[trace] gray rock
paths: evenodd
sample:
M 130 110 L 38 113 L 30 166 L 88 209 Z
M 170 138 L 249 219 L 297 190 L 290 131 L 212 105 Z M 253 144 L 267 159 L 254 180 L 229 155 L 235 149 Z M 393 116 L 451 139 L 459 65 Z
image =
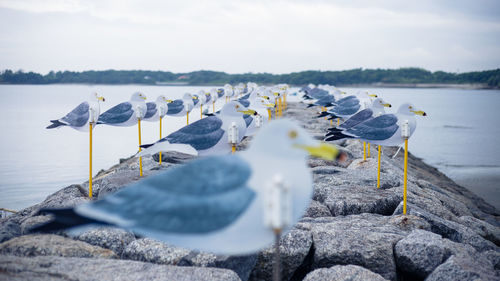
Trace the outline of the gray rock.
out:
M 319 217 L 328 217 L 332 216 L 329 209 L 324 205 L 315 200 L 311 200 L 310 204 L 304 215 L 304 217 L 314 217 L 312 218 Z
M 135 281 L 136 280 L 157 280 L 186 281 L 194 280 L 221 281 L 239 281 L 238 276 L 233 271 L 222 269 L 190 267 L 181 267 L 140 262 L 136 261 L 81 258 L 65 258 L 52 256 L 48 257 L 36 257 L 32 258 L 11 256 L 0 256 L 0 280 L 9 280 L 13 281 L 30 280 L 50 281 L 54 280 L 59 281 L 76 281 L 111 280 Z
M 394 251 L 397 265 L 404 273 L 420 277 L 422 279 L 426 277 L 438 266 L 448 258 L 441 236 L 424 230 L 414 230 L 412 233 L 403 239 L 397 242 Z
M 0 243 L 21 235 L 21 228 L 19 224 L 11 220 L 7 219 L 5 220 L 0 222 Z
M 23 220 L 20 226 L 22 234 L 29 234 L 31 229 L 36 226 L 43 224 L 53 219 L 48 215 L 43 215 L 41 216 L 37 216 L 29 217 Z
M 381 275 L 387 279 L 396 280 L 396 265 L 393 256 L 393 249 L 398 240 L 402 240 L 407 233 L 389 222 L 389 218 L 374 214 L 361 214 L 342 217 L 307 219 L 302 220 L 296 228 L 309 229 L 313 236 L 314 250 L 313 268 L 330 267 L 334 265 L 345 265 L 352 264 L 361 266 Z
M 178 264 L 180 266 L 213 267 L 219 268 L 228 269 L 233 271 L 239 276 L 241 280 L 248 280 L 251 272 L 255 266 L 257 259 L 257 255 L 255 254 L 240 256 L 231 256 L 217 255 L 208 253 L 193 251 L 184 257 L 182 259 Z
M 483 253 L 487 260 L 491 262 L 494 267 L 495 270 L 500 270 L 500 252 L 491 250 Z
M 142 238 L 131 242 L 131 243 L 126 246 L 122 254 L 122 258 L 132 260 L 149 262 L 158 264 L 162 264 L 177 265 L 182 258 L 188 255 L 190 251 L 186 249 L 170 246 L 162 242 L 157 241 L 149 238 Z
M 411 214 L 425 219 L 431 226 L 431 231 L 455 242 L 468 244 L 475 248 L 477 251 L 481 252 L 489 250 L 498 250 L 498 247 L 493 243 L 483 238 L 467 227 L 461 224 L 451 221 L 443 219 L 412 204 L 408 204 L 407 209 L 407 214 Z M 393 214 L 402 214 L 402 201 Z
M 88 202 L 89 200 L 88 195 L 87 197 L 86 192 L 82 186 L 74 184 L 64 188 L 50 195 L 40 204 L 36 205 L 37 209 L 46 208 L 60 208 L 73 207 L 80 204 Z
M 36 256 L 51 256 L 74 257 L 112 258 L 117 258 L 116 254 L 113 251 L 94 246 L 84 242 L 72 240 L 72 239 L 50 234 L 45 235 L 27 235 L 14 238 L 1 244 L 0 245 L 0 254 L 7 255 L 25 256 L 29 257 Z
M 324 203 L 329 209 L 333 216 L 346 215 L 365 213 L 374 213 L 386 215 L 392 214 L 402 199 L 402 194 L 391 189 L 386 190 L 382 189 L 378 189 L 372 186 L 364 186 L 351 185 L 338 187 L 325 199 Z
M 468 227 L 484 238 L 494 243 L 498 246 L 500 246 L 500 227 L 496 227 L 486 222 L 470 216 L 463 216 L 458 218 L 458 222 Z
M 326 281 L 363 281 L 367 280 L 374 281 L 383 281 L 387 280 L 380 275 L 362 267 L 355 265 L 338 265 L 328 268 L 323 268 L 315 270 L 308 274 L 303 281 L 315 281 L 319 280 Z
M 299 280 L 310 270 L 311 264 L 311 257 L 307 257 L 311 254 L 312 240 L 311 232 L 297 229 L 293 229 L 283 236 L 280 240 L 281 277 L 282 275 L 282 280 L 290 280 L 293 276 L 295 280 Z M 274 247 L 269 247 L 259 253 L 257 264 L 251 274 L 250 280 L 272 280 L 272 271 L 274 260 Z
M 460 254 L 453 255 L 445 262 L 439 266 L 427 277 L 426 281 L 434 281 L 459 280 L 463 281 L 474 280 L 482 280 L 486 281 L 488 280 L 495 281 L 500 279 L 498 274 L 497 275 L 491 262 L 488 261 L 484 255 L 478 254 L 470 254 L 458 253 Z
M 135 240 L 135 235 L 122 229 L 110 227 L 100 227 L 91 229 L 80 234 L 74 238 L 93 245 L 112 250 L 119 256 L 121 256 L 126 246 Z

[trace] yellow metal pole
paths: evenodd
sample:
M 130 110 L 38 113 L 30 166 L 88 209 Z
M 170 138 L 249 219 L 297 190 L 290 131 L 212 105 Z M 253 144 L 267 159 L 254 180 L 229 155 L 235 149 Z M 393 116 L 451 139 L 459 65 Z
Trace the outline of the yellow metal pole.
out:
M 161 140 L 162 136 L 162 118 L 160 115 L 159 125 L 160 123 L 160 129 L 159 131 L 160 135 L 159 139 Z M 163 164 L 162 163 L 162 154 L 160 150 L 159 155 L 159 165 Z
M 139 151 L 143 150 L 141 148 L 141 121 L 142 120 L 138 119 L 138 131 L 139 147 Z M 142 163 L 142 157 L 139 157 L 140 174 L 141 178 L 143 176 Z
M 370 143 L 367 143 L 367 156 L 369 159 L 370 155 Z
M 213 101 L 213 112 L 215 115 L 215 101 Z
M 186 115 L 187 125 L 189 125 L 189 113 L 190 112 L 186 111 Z
M 281 118 L 282 115 L 282 100 L 280 96 L 278 99 L 278 113 Z
M 340 122 L 340 118 L 337 118 L 337 126 L 339 126 Z
M 404 164 L 404 187 L 403 206 L 403 214 L 406 214 L 407 210 L 407 171 L 408 153 L 408 139 L 405 139 L 405 145 Z
M 380 176 L 381 160 L 381 145 L 378 145 L 378 163 L 377 180 L 377 188 L 380 188 Z
M 277 119 L 278 115 L 278 110 L 279 106 L 278 103 L 278 99 L 275 99 L 275 106 L 276 104 L 275 111 L 275 119 Z
M 232 154 L 234 154 L 236 150 L 236 145 L 234 144 L 232 144 Z
M 330 125 L 333 126 L 333 119 L 330 119 Z
M 366 161 L 366 142 L 363 142 L 363 160 Z
M 286 111 L 287 106 L 286 97 L 287 96 L 286 93 L 283 97 L 283 102 L 284 108 Z
M 327 110 L 326 107 L 322 107 L 322 110 L 323 112 Z M 325 116 L 324 119 L 327 120 L 327 116 Z
M 268 116 L 269 114 L 268 120 L 270 121 L 272 118 L 272 112 L 270 108 L 266 109 L 268 110 Z
M 92 123 L 89 123 L 89 198 L 92 198 L 92 192 L 93 194 L 92 187 L 92 133 L 93 127 Z

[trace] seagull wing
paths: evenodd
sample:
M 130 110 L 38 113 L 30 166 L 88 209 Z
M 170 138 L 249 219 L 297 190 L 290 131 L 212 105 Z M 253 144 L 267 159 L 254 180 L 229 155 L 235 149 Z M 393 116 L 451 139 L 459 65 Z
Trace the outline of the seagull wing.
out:
M 168 108 L 167 113 L 167 115 L 176 114 L 181 112 L 184 108 L 184 104 L 182 100 L 175 100 L 171 103 L 168 103 L 167 108 Z
M 222 128 L 223 123 L 221 119 L 215 116 L 210 116 L 192 123 L 184 127 L 162 139 L 160 142 L 167 141 L 172 144 L 177 143 L 187 144 L 190 145 L 197 150 L 204 150 L 214 146 L 217 144 L 224 134 L 224 130 Z
M 245 121 L 247 129 L 249 127 L 253 120 L 253 117 L 251 115 L 245 114 L 243 116 L 244 121 Z
M 81 127 L 85 125 L 88 121 L 89 119 L 89 103 L 87 102 L 83 102 L 80 104 L 65 116 L 60 119 L 61 122 L 69 126 L 76 127 Z
M 361 105 L 358 103 L 352 106 L 344 106 L 342 105 L 336 106 L 332 109 L 328 111 L 333 113 L 336 115 L 350 115 L 354 114 L 360 109 Z
M 380 116 L 359 124 L 345 131 L 345 134 L 368 141 L 373 140 L 382 140 L 389 139 L 397 131 L 399 127 L 397 124 L 398 119 L 396 115 L 392 114 L 385 114 Z
M 130 118 L 134 113 L 131 102 L 125 102 L 117 105 L 108 110 L 100 115 L 98 120 L 98 124 L 118 124 L 123 123 L 130 119 Z
M 145 179 L 123 189 L 116 193 L 96 202 L 80 206 L 77 210 L 79 214 L 116 224 L 142 234 L 157 233 L 197 234 L 213 232 L 228 226 L 233 222 L 245 211 L 256 196 L 255 192 L 247 186 L 251 173 L 251 167 L 242 159 L 236 156 L 219 156 L 202 158 Z
M 148 102 L 147 104 L 146 102 L 147 109 L 146 113 L 144 117 L 144 119 L 147 119 L 153 117 L 156 113 L 158 109 L 156 103 L 152 102 Z
M 353 115 L 348 119 L 341 125 L 339 127 L 343 129 L 348 129 L 361 123 L 362 122 L 366 121 L 373 116 L 373 110 L 369 108 L 362 110 L 357 113 Z

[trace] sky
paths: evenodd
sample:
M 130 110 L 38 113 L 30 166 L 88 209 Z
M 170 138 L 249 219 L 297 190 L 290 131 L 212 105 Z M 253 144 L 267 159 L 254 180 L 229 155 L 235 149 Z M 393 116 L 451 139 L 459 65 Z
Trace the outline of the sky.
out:
M 68 70 L 75 71 L 116 69 L 121 70 L 137 69 L 182 72 L 209 70 L 237 73 L 255 72 L 286 73 L 308 70 L 341 70 L 357 68 L 385 68 L 420 67 L 433 71 L 465 72 L 500 68 L 500 0 L 426 0 L 412 1 L 390 0 L 385 1 L 363 0 L 308 0 L 283 1 L 275 0 L 164 1 L 158 0 L 141 1 L 125 0 L 0 0 L 0 70 L 7 69 L 39 72 L 44 74 L 50 71 Z

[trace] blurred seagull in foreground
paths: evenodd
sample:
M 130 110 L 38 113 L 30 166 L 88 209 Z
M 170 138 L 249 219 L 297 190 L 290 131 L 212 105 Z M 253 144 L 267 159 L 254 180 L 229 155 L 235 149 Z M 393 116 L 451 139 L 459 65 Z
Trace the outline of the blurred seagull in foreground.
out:
M 271 244 L 275 240 L 276 227 L 285 234 L 302 217 L 310 202 L 313 192 L 312 175 L 306 164 L 306 157 L 310 155 L 333 160 L 340 155 L 336 147 L 318 142 L 300 127 L 289 120 L 282 119 L 272 122 L 261 130 L 248 150 L 235 155 L 201 158 L 134 183 L 101 200 L 66 209 L 46 209 L 41 212 L 54 214 L 54 219 L 50 222 L 34 228 L 35 232 L 101 225 L 111 225 L 121 227 L 140 235 L 146 236 L 179 246 L 220 254 L 235 255 L 253 253 Z M 269 204 L 269 197 L 281 193 L 272 193 L 277 190 L 274 183 L 276 178 L 281 178 L 284 189 L 279 189 L 284 193 L 277 198 L 289 202 L 285 211 L 281 213 Z M 267 219 L 269 214 L 278 214 L 284 217 L 281 225 Z
M 147 111 L 147 107 L 145 102 L 146 96 L 139 92 L 135 92 L 131 97 L 130 101 L 121 103 L 115 106 L 101 114 L 98 119 L 97 124 L 103 124 L 115 126 L 132 126 L 138 123 L 138 119 L 142 119 L 145 115 Z
M 64 126 L 68 126 L 74 129 L 81 131 L 89 131 L 89 127 L 88 124 L 96 121 L 100 113 L 100 106 L 99 102 L 106 100 L 101 96 L 96 93 L 92 93 L 89 98 L 89 100 L 81 103 L 69 113 L 63 117 L 59 119 L 49 121 L 53 123 L 45 128 L 49 129 L 58 128 Z
M 233 101 L 224 105 L 219 114 L 218 114 L 201 119 L 188 125 L 152 144 L 142 145 L 143 151 L 138 154 L 138 156 L 150 155 L 162 151 L 176 151 L 193 155 L 205 155 L 222 154 L 230 152 L 232 147 L 228 140 L 228 131 L 230 126 L 234 123 L 238 131 L 238 138 L 237 142 L 239 143 L 245 135 L 247 126 L 243 118 L 244 114 L 252 115 L 257 113 L 255 111 L 246 108 L 236 101 Z

